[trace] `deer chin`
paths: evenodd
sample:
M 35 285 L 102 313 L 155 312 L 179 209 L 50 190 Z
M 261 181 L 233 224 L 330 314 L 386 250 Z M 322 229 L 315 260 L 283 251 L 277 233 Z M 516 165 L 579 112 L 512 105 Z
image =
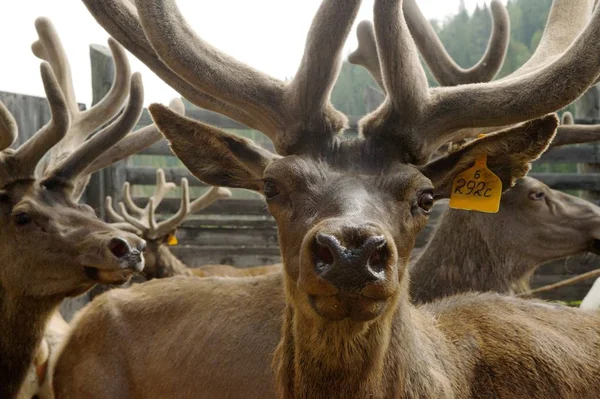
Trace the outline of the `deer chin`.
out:
M 322 296 L 312 295 L 308 295 L 308 302 L 316 313 L 320 316 L 331 321 L 340 321 L 346 319 L 357 322 L 365 322 L 370 321 L 378 317 L 385 312 L 388 306 L 388 300 L 381 298 L 374 298 L 359 294 L 346 294 L 338 293 L 338 294 Z
M 105 265 L 99 266 L 84 266 L 84 272 L 87 277 L 97 283 L 118 285 L 126 283 L 135 273 L 140 273 L 144 268 L 144 262 L 143 258 L 137 257 L 131 257 L 119 260 L 116 264 L 109 267 Z

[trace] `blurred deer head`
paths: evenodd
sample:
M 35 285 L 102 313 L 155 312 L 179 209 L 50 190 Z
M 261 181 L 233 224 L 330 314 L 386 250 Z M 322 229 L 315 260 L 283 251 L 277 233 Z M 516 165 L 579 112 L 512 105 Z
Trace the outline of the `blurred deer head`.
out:
M 181 206 L 177 213 L 163 221 L 157 221 L 156 211 L 167 194 L 177 188 L 175 183 L 166 182 L 165 175 L 163 169 L 157 169 L 156 191 L 149 199 L 147 205 L 143 208 L 138 207 L 133 200 L 131 193 L 131 184 L 127 182 L 123 188 L 123 194 L 124 202 L 119 202 L 119 212 L 114 210 L 112 197 L 107 197 L 105 207 L 111 220 L 117 227 L 134 232 L 146 241 L 148 245 L 144 253 L 146 264 L 143 274 L 147 279 L 160 278 L 174 275 L 176 271 L 171 269 L 180 265 L 180 261 L 175 261 L 174 255 L 167 256 L 165 252 L 170 252 L 166 247 L 170 245 L 175 238 L 176 231 L 188 216 L 205 208 L 220 199 L 230 198 L 231 194 L 230 190 L 219 187 L 211 187 L 206 194 L 190 202 L 189 183 L 184 177 L 181 182 Z M 188 271 L 182 263 L 179 272 Z

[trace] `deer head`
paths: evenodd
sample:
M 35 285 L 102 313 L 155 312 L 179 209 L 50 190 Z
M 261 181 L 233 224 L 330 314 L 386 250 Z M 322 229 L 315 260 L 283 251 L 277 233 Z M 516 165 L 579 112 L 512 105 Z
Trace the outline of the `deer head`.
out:
M 329 94 L 339 68 L 341 50 L 361 1 L 324 1 L 312 25 L 299 71 L 290 83 L 279 82 L 228 57 L 197 37 L 178 11 L 173 1 L 137 0 L 138 12 L 144 33 L 162 64 L 186 81 L 186 87 L 219 99 L 247 114 L 273 140 L 280 155 L 272 154 L 251 142 L 203 124 L 175 115 L 160 105 L 150 106 L 153 119 L 170 142 L 174 152 L 198 178 L 212 185 L 247 188 L 263 194 L 279 226 L 281 249 L 286 269 L 288 300 L 304 314 L 334 319 L 370 320 L 390 309 L 403 291 L 406 261 L 434 199 L 448 197 L 453 178 L 472 164 L 477 156 L 487 155 L 489 167 L 502 179 L 505 190 L 528 171 L 530 161 L 536 159 L 553 138 L 558 122 L 555 116 L 543 116 L 571 102 L 596 80 L 600 67 L 599 61 L 585 57 L 598 43 L 593 39 L 600 31 L 597 15 L 580 37 L 581 25 L 570 38 L 574 43 L 538 60 L 536 72 L 517 74 L 492 83 L 428 89 L 416 49 L 403 17 L 402 2 L 381 0 L 375 3 L 375 35 L 387 99 L 383 106 L 360 122 L 364 138 L 354 141 L 343 141 L 336 135 L 346 121 L 329 103 Z M 482 138 L 443 158 L 427 164 L 427 159 L 441 144 L 468 136 L 464 129 L 515 124 L 533 118 L 540 118 Z M 106 1 L 86 3 L 100 22 L 114 27 L 126 15 L 135 17 L 135 11 L 129 3 Z M 561 76 L 572 81 L 556 96 L 537 98 L 540 91 L 563 89 L 549 84 Z M 148 55 L 149 49 L 139 45 L 135 51 Z M 573 6 L 572 13 L 589 12 Z M 551 19 L 547 33 L 556 28 Z M 108 6 L 119 13 L 104 13 Z
M 0 121 L 0 219 L 2 224 L 0 257 L 6 260 L 0 270 L 0 284 L 2 288 L 16 294 L 37 297 L 61 297 L 78 294 L 97 282 L 122 282 L 135 271 L 143 269 L 142 253 L 145 242 L 133 234 L 123 232 L 99 220 L 92 209 L 77 202 L 89 176 L 83 171 L 100 157 L 105 150 L 122 139 L 134 126 L 141 113 L 143 101 L 143 91 L 140 74 L 129 77 L 129 70 L 123 50 L 112 40 L 111 45 L 117 65 L 117 78 L 108 97 L 97 106 L 83 113 L 77 111 L 68 70 L 68 63 L 52 26 L 46 18 L 35 21 L 40 39 L 33 47 L 36 54 L 48 59 L 50 63 L 43 62 L 41 67 L 42 77 L 52 115 L 51 121 L 16 150 L 9 148 L 17 136 L 17 125 L 5 106 L 0 105 Z M 128 102 L 121 116 L 87 140 L 93 131 L 110 120 L 121 109 L 123 101 L 128 97 Z
M 131 195 L 131 185 L 127 181 L 123 188 L 123 194 L 124 202 L 119 203 L 119 212 L 114 210 L 112 197 L 106 197 L 106 209 L 111 220 L 118 227 L 124 230 L 129 230 L 134 232 L 144 239 L 148 244 L 144 253 L 145 264 L 143 275 L 148 279 L 159 278 L 176 275 L 177 271 L 171 269 L 181 263 L 172 261 L 173 255 L 165 257 L 166 248 L 179 227 L 188 216 L 209 206 L 217 200 L 231 197 L 231 190 L 219 187 L 212 187 L 205 194 L 193 201 L 190 201 L 189 184 L 185 177 L 181 182 L 181 207 L 175 215 L 161 222 L 157 221 L 156 212 L 162 201 L 169 192 L 177 188 L 176 184 L 166 182 L 165 175 L 163 169 L 157 169 L 156 191 L 149 199 L 147 205 L 142 209 L 136 205 Z M 183 269 L 188 270 L 185 266 L 181 265 Z

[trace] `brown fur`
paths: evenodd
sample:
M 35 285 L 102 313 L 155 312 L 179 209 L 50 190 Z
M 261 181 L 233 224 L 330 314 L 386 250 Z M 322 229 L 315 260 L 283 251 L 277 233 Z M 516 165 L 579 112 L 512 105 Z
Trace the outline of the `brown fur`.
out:
M 265 177 L 279 182 L 282 192 L 296 194 L 268 205 L 278 222 L 285 268 L 283 276 L 287 307 L 283 315 L 283 333 L 276 358 L 278 389 L 297 397 L 365 396 L 434 397 L 449 395 L 460 397 L 507 397 L 509 390 L 522 379 L 523 390 L 515 397 L 570 397 L 599 388 L 591 358 L 584 359 L 585 368 L 572 357 L 561 358 L 560 373 L 555 373 L 556 350 L 572 344 L 573 334 L 582 342 L 592 343 L 600 322 L 598 317 L 574 310 L 487 295 L 459 298 L 430 307 L 414 308 L 408 302 L 408 273 L 405 268 L 416 233 L 425 223 L 420 216 L 407 217 L 402 207 L 382 193 L 389 191 L 406 197 L 421 185 L 421 179 L 414 168 L 403 166 L 389 170 L 385 178 L 377 182 L 371 175 L 353 175 L 353 185 L 346 184 L 348 177 L 338 170 L 302 157 L 291 157 L 274 161 L 266 168 Z M 130 292 L 114 292 L 91 304 L 80 318 L 58 362 L 54 383 L 59 397 L 83 395 L 94 398 L 127 395 L 149 397 L 157 392 L 189 398 L 196 392 L 218 392 L 221 397 L 268 397 L 273 394 L 261 381 L 268 380 L 269 373 L 262 374 L 256 385 L 241 377 L 223 379 L 229 385 L 225 390 L 215 377 L 197 378 L 161 373 L 167 355 L 183 367 L 225 376 L 229 367 L 247 370 L 264 363 L 279 336 L 274 320 L 282 316 L 281 275 L 276 274 L 252 279 L 173 279 L 141 285 Z M 363 212 L 367 220 L 373 218 L 388 228 L 398 249 L 396 274 L 399 282 L 382 315 L 367 323 L 350 320 L 329 321 L 315 314 L 297 282 L 303 266 L 304 252 L 301 238 L 312 225 L 306 223 L 306 215 L 313 215 L 312 220 L 325 220 L 350 210 Z M 182 331 L 190 342 L 212 342 L 211 349 L 176 351 L 168 345 L 163 356 L 144 356 L 139 363 L 125 360 L 143 356 L 149 342 L 132 341 L 106 334 L 95 337 L 99 322 L 107 327 L 104 331 L 120 331 L 123 337 L 135 335 L 141 330 L 155 342 L 180 344 L 180 339 L 172 339 L 172 331 Z M 547 121 L 514 129 L 513 133 L 556 128 L 556 118 L 551 125 Z M 206 333 L 235 331 L 235 336 L 219 342 L 207 338 Z M 240 363 L 229 360 L 227 353 L 257 349 Z M 490 376 L 501 372 L 514 373 L 510 387 Z M 503 165 L 496 171 L 509 170 L 519 174 L 528 168 Z M 246 307 L 242 298 L 251 289 L 253 306 Z M 527 162 L 525 157 L 504 157 L 507 163 Z M 526 150 L 544 147 L 517 140 Z M 295 213 L 286 211 L 286 200 L 294 201 Z M 81 356 L 90 356 L 90 366 L 81 367 Z M 465 325 L 454 325 L 451 321 L 459 317 L 466 317 Z M 489 138 L 470 144 L 482 149 Z M 97 369 L 112 370 L 97 378 Z M 219 367 L 211 367 L 211 359 L 219 359 Z M 519 334 L 509 334 L 513 327 L 524 331 Z M 563 372 L 569 374 L 569 384 L 564 384 Z M 564 319 L 571 319 L 571 328 L 565 327 Z M 158 124 L 166 133 L 170 124 Z M 73 379 L 73 367 L 78 367 L 77 378 Z M 169 332 L 156 328 L 168 324 Z M 576 325 L 588 325 L 589 329 L 577 329 Z M 122 375 L 134 376 L 132 380 L 123 380 Z M 464 151 L 462 157 L 470 157 L 471 151 Z M 106 389 L 107 381 L 118 381 Z M 445 177 L 435 180 L 444 186 Z M 211 312 L 223 315 L 218 321 Z M 539 333 L 542 341 L 532 340 Z M 213 321 L 202 324 L 203 317 Z M 460 172 L 451 166 L 450 173 Z M 497 151 L 492 143 L 488 150 Z M 435 164 L 448 165 L 447 160 Z
M 491 291 L 508 294 L 520 280 L 529 278 L 538 266 L 546 262 L 589 251 L 597 253 L 600 249 L 600 208 L 592 203 L 555 190 L 532 178 L 523 178 L 511 189 L 503 194 L 499 214 L 488 214 L 449 209 L 443 214 L 426 248 L 411 270 L 411 299 L 417 303 L 427 302 L 441 297 L 469 291 Z
M 277 389 L 282 397 L 499 397 L 512 398 L 597 397 L 600 393 L 598 354 L 599 315 L 570 309 L 488 295 L 454 297 L 431 307 L 415 308 L 409 302 L 407 261 L 416 237 L 425 224 L 432 196 L 447 197 L 452 179 L 481 154 L 487 154 L 490 168 L 502 179 L 506 189 L 527 170 L 552 139 L 557 122 L 555 117 L 546 117 L 470 144 L 454 154 L 419 168 L 442 143 L 463 138 L 460 129 L 519 123 L 554 111 L 576 98 L 598 77 L 598 58 L 586 57 L 600 46 L 600 11 L 559 63 L 548 63 L 563 50 L 536 59 L 537 72 L 492 83 L 429 90 L 402 14 L 402 1 L 375 0 L 375 27 L 388 99 L 362 125 L 365 139 L 345 141 L 336 137 L 340 120 L 329 104 L 329 91 L 339 65 L 341 44 L 361 1 L 325 0 L 312 26 L 300 72 L 288 87 L 296 89 L 287 94 L 280 84 L 222 54 L 195 36 L 171 0 L 137 0 L 139 18 L 151 46 L 141 36 L 133 8 L 115 1 L 85 2 L 99 20 L 161 73 L 167 67 L 185 81 L 177 87 L 206 96 L 193 98 L 218 110 L 223 101 L 261 127 L 284 158 L 269 154 L 231 135 L 178 116 L 157 105 L 151 106 L 151 113 L 176 154 L 195 175 L 208 184 L 247 188 L 268 195 L 268 207 L 278 224 L 280 246 L 284 263 L 283 281 L 286 306 L 281 339 L 275 357 Z M 195 344 L 218 345 L 217 337 L 202 334 L 228 334 L 244 314 L 237 311 L 244 305 L 245 293 L 280 276 L 276 274 L 250 279 L 168 279 L 109 294 L 83 312 L 57 363 L 55 386 L 59 397 L 136 397 L 208 395 L 219 384 L 217 396 L 264 397 L 270 393 L 261 380 L 247 378 L 239 385 L 226 378 L 209 381 L 197 377 L 197 366 L 214 351 L 191 352 Z M 230 366 L 214 356 L 201 371 L 219 373 Z M 135 340 L 145 336 L 159 343 L 155 352 Z M 567 45 L 579 33 L 580 25 L 564 29 Z M 166 358 L 188 373 L 166 372 Z M 245 346 L 240 354 L 268 349 Z M 225 350 L 239 349 L 247 343 L 239 340 Z M 540 92 L 557 92 L 561 95 L 539 97 Z M 267 309 L 251 320 L 262 322 Z M 557 32 L 560 24 L 550 24 L 549 33 Z M 546 35 L 540 48 L 548 49 Z M 583 2 L 574 11 L 586 11 Z M 139 42 L 128 39 L 131 30 Z M 167 333 L 164 324 L 174 322 Z M 283 99 L 287 108 L 277 109 Z

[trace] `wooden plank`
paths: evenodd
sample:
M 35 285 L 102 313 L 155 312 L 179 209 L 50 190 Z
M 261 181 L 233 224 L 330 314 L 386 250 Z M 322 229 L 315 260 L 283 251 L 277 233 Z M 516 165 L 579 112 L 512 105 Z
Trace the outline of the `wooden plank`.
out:
M 156 181 L 156 167 L 140 166 L 128 166 L 126 169 L 126 181 L 130 182 L 133 185 L 155 185 Z M 201 182 L 186 169 L 182 168 L 163 168 L 167 182 L 174 182 L 178 185 L 180 185 L 183 178 L 187 178 L 191 186 L 203 187 L 207 187 L 206 183 Z
M 279 251 L 277 248 L 229 247 L 209 247 L 187 246 L 179 246 L 173 248 L 173 253 L 181 259 L 184 263 L 190 267 L 197 267 L 208 264 L 225 264 L 240 267 L 258 266 L 272 264 L 281 262 Z
M 560 190 L 596 190 L 600 185 L 600 173 L 581 174 L 571 173 L 532 173 L 529 175 L 543 182 L 552 188 Z
M 254 229 L 211 228 L 213 229 L 179 229 L 177 233 L 177 237 L 181 245 L 209 246 L 218 246 L 226 243 L 230 246 L 241 246 L 246 247 L 250 246 L 271 247 L 278 248 L 277 232 L 277 228 Z
M 237 230 L 244 229 L 276 229 L 276 225 L 274 219 L 269 216 L 264 216 L 258 215 L 251 218 L 246 217 L 242 218 L 240 214 L 238 217 L 228 218 L 225 219 L 217 216 L 198 219 L 187 219 L 179 229 L 189 229 L 193 230 L 200 229 L 222 228 L 237 229 Z
M 227 199 L 218 201 L 207 208 L 202 210 L 197 214 L 207 214 L 216 215 L 220 214 L 229 215 L 268 215 L 268 213 L 265 202 L 262 200 Z M 165 198 L 157 210 L 159 214 L 174 214 L 180 209 L 180 200 L 175 198 Z M 148 198 L 134 197 L 134 202 L 139 206 L 143 207 L 148 203 Z
M 580 162 L 591 163 L 600 163 L 600 147 L 595 145 L 582 145 L 578 146 L 571 146 L 561 147 L 550 150 L 543 154 L 539 161 L 535 161 L 538 163 L 576 163 Z

